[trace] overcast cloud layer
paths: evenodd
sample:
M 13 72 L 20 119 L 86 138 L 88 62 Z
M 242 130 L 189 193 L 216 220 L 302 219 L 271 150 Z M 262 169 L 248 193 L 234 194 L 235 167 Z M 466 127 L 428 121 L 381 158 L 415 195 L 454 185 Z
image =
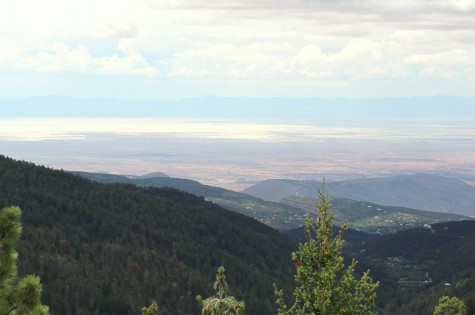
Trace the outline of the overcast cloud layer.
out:
M 182 98 L 206 95 L 239 96 L 282 96 L 365 97 L 449 94 L 475 96 L 475 0 L 412 0 L 390 1 L 364 0 L 232 0 L 134 0 L 69 1 L 55 0 L 19 0 L 0 2 L 0 98 L 4 99 L 53 94 L 93 97 L 100 96 L 139 99 L 162 98 Z

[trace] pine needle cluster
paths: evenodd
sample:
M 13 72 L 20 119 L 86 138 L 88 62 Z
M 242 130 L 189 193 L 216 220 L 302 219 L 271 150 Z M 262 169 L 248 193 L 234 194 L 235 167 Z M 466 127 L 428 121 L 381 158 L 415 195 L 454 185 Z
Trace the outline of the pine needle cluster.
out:
M 15 248 L 22 231 L 21 218 L 21 209 L 17 207 L 4 208 L 0 213 L 0 314 L 5 315 L 27 315 L 31 314 L 38 315 L 44 315 L 49 314 L 49 308 L 41 304 L 41 297 L 42 287 L 39 277 L 33 275 L 29 275 L 18 281 L 18 273 L 17 264 L 18 254 Z
M 379 284 L 372 281 L 368 270 L 358 280 L 355 275 L 355 269 L 357 262 L 354 258 L 350 264 L 346 266 L 342 255 L 343 235 L 347 227 L 346 223 L 342 225 L 337 235 L 333 235 L 333 223 L 335 216 L 330 201 L 330 196 L 319 190 L 318 195 L 317 208 L 319 215 L 315 224 L 307 215 L 305 233 L 308 240 L 300 244 L 298 250 L 291 255 L 296 265 L 296 272 L 295 279 L 298 285 L 294 291 L 295 302 L 289 307 L 285 303 L 283 290 L 276 290 L 278 315 L 312 315 L 316 314 L 327 315 L 341 314 L 364 315 L 376 314 L 374 311 L 376 295 L 375 291 Z
M 225 268 L 222 266 L 218 268 L 216 276 L 216 280 L 214 284 L 214 288 L 217 294 L 204 300 L 203 300 L 201 296 L 197 296 L 197 301 L 201 304 L 202 308 L 202 315 L 240 315 L 244 311 L 245 307 L 243 301 L 237 301 L 235 297 L 228 295 L 228 287 L 225 276 Z

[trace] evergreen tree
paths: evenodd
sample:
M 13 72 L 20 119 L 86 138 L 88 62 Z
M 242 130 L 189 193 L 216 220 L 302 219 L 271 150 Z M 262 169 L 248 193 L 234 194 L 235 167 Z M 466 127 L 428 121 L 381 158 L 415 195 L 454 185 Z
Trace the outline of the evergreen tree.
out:
M 459 299 L 456 297 L 449 298 L 448 296 L 444 296 L 439 299 L 438 305 L 435 308 L 433 315 L 466 315 L 467 313 L 466 307 L 464 303 Z
M 157 315 L 158 313 L 158 306 L 156 302 L 154 300 L 149 307 L 143 307 L 142 310 L 142 315 Z
M 49 307 L 41 305 L 40 300 L 42 289 L 39 277 L 32 275 L 26 276 L 17 283 L 17 259 L 18 255 L 15 249 L 15 246 L 22 232 L 22 228 L 20 220 L 21 216 L 21 210 L 17 207 L 4 208 L 0 213 L 0 314 L 5 315 L 9 314 L 14 315 L 29 315 L 27 314 L 42 315 L 49 314 Z
M 214 284 L 214 288 L 216 292 L 216 295 L 203 300 L 201 296 L 197 296 L 197 301 L 201 304 L 202 308 L 202 315 L 240 315 L 244 309 L 244 301 L 238 301 L 232 296 L 227 295 L 228 291 L 228 287 L 225 276 L 225 270 L 223 266 L 218 268 L 216 276 L 216 280 Z
M 298 251 L 293 253 L 292 257 L 296 264 L 296 272 L 295 279 L 298 284 L 294 291 L 295 301 L 291 308 L 285 304 L 282 290 L 276 290 L 278 310 L 279 315 L 309 315 L 318 314 L 325 315 L 342 314 L 363 315 L 375 314 L 374 309 L 376 295 L 375 291 L 379 284 L 373 282 L 369 275 L 369 271 L 365 272 L 360 279 L 356 279 L 354 273 L 357 262 L 354 258 L 349 266 L 345 266 L 344 259 L 341 254 L 343 242 L 342 237 L 347 225 L 342 225 L 338 234 L 334 237 L 332 227 L 335 216 L 329 200 L 330 196 L 319 190 L 318 195 L 317 208 L 320 213 L 315 224 L 307 215 L 305 234 L 308 239 L 305 243 L 300 243 Z

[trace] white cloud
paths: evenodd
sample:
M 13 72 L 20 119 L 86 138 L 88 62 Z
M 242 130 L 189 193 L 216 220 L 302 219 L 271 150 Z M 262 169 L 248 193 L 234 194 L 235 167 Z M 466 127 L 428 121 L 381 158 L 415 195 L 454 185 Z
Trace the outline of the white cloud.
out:
M 383 57 L 384 51 L 376 43 L 365 40 L 354 40 L 337 52 L 323 52 L 320 46 L 313 44 L 307 45 L 301 48 L 290 45 L 260 44 L 254 44 L 243 46 L 229 44 L 209 47 L 205 49 L 190 50 L 185 53 L 175 55 L 171 63 L 172 67 L 171 75 L 176 76 L 203 77 L 220 77 L 266 78 L 271 79 L 277 77 L 288 79 L 297 79 L 304 80 L 308 78 L 325 78 L 339 81 L 342 77 L 355 78 L 363 76 L 380 76 L 384 73 L 379 63 Z
M 80 46 L 74 49 L 71 49 L 63 43 L 59 42 L 53 45 L 48 51 L 40 52 L 34 55 L 19 56 L 16 66 L 17 67 L 24 70 L 32 70 L 36 72 L 61 72 L 76 71 L 83 72 L 87 71 L 89 66 L 91 57 L 86 47 Z
M 413 22 L 420 16 L 441 14 L 445 16 L 461 13 L 466 14 L 475 14 L 475 3 L 471 0 L 403 0 L 395 1 L 365 0 L 259 0 L 197 0 L 193 1 L 175 0 L 149 0 L 150 6 L 157 9 L 194 10 L 213 10 L 232 13 L 243 17 L 247 17 L 241 13 L 246 12 L 248 18 L 267 16 L 271 18 L 281 13 L 290 16 L 302 18 L 313 18 L 323 13 L 333 12 L 334 16 L 351 15 L 359 21 L 370 17 L 374 18 L 378 17 L 393 20 L 398 20 L 402 23 Z
M 139 54 L 134 54 L 121 57 L 116 55 L 94 59 L 93 63 L 98 65 L 97 73 L 104 74 L 133 74 L 148 75 L 152 76 L 159 73 L 158 69 L 155 68 L 149 65 L 143 56 Z
M 438 78 L 446 80 L 459 80 L 467 82 L 469 81 L 473 81 L 475 77 L 475 50 L 468 51 L 463 49 L 454 49 L 452 50 L 428 54 L 416 54 L 408 56 L 403 60 L 407 63 L 420 68 L 418 75 L 428 78 Z
M 405 62 L 413 64 L 436 65 L 454 65 L 475 64 L 475 54 L 470 55 L 468 52 L 462 49 L 454 49 L 452 50 L 438 53 L 430 54 L 421 54 L 413 55 L 409 56 L 404 59 Z
M 23 49 L 18 46 L 14 43 L 10 42 L 0 42 L 0 68 L 8 67 L 16 58 L 16 56 L 17 56 L 23 53 Z
M 262 43 L 245 46 L 234 46 L 230 44 L 213 46 L 203 49 L 190 50 L 184 53 L 177 54 L 172 58 L 170 76 L 203 77 L 211 76 L 212 77 L 230 78 L 243 77 L 260 77 L 276 73 L 282 73 L 278 69 L 282 62 L 277 56 L 280 52 L 285 51 L 288 47 L 271 44 L 266 45 Z
M 128 39 L 135 38 L 138 32 L 136 24 L 127 24 L 121 23 L 123 24 L 106 24 L 97 26 L 93 29 L 89 29 L 83 32 L 82 36 L 91 38 L 100 39 Z
M 186 82 L 186 86 L 199 90 L 204 78 L 210 87 L 214 84 L 238 89 L 243 85 L 243 90 L 252 85 L 255 90 L 264 85 L 270 90 L 275 86 L 286 87 L 292 94 L 296 85 L 311 95 L 316 80 L 320 86 L 345 86 L 341 91 L 361 90 L 360 85 L 369 86 L 368 93 L 373 93 L 373 80 L 386 81 L 388 87 L 397 79 L 402 85 L 419 86 L 408 82 L 428 79 L 432 73 L 442 87 L 447 80 L 461 80 L 462 76 L 474 77 L 473 65 L 475 46 L 475 2 L 471 0 L 404 0 L 388 2 L 377 0 L 160 0 L 96 0 L 74 1 L 48 0 L 40 1 L 19 0 L 0 3 L 0 70 L 21 70 L 20 74 L 37 73 L 86 73 L 96 75 L 139 75 L 154 79 Z
M 48 51 L 44 51 L 33 55 L 19 56 L 17 62 L 16 67 L 25 71 L 31 70 L 37 72 L 55 73 L 60 72 L 69 72 L 92 73 L 105 75 L 116 74 L 130 74 L 155 75 L 160 72 L 148 63 L 143 56 L 137 53 L 133 53 L 122 56 L 114 54 L 110 56 L 97 57 L 93 57 L 86 46 L 81 45 L 75 48 L 70 48 L 63 43 L 59 42 L 53 45 Z

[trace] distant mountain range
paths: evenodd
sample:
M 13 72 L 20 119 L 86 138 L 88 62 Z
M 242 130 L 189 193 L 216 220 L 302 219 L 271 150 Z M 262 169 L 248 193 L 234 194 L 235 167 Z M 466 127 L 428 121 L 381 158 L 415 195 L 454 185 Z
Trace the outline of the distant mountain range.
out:
M 313 98 L 299 99 L 277 98 L 247 98 L 243 97 L 229 98 L 211 96 L 199 98 L 174 101 L 132 101 L 117 99 L 107 99 L 103 98 L 87 99 L 58 96 L 45 96 L 16 101 L 0 101 L 0 109 L 3 117 L 160 117 L 244 119 L 258 121 L 268 121 L 290 123 L 324 123 L 339 122 L 354 123 L 361 120 L 370 119 L 396 119 L 401 118 L 413 120 L 428 119 L 447 119 L 451 118 L 466 119 L 473 119 L 475 115 L 474 98 L 466 97 L 437 96 L 433 97 L 414 97 L 359 99 L 346 99 L 342 98 L 334 99 Z
M 468 184 L 458 179 L 427 174 L 416 174 L 418 175 L 397 176 L 378 178 L 369 178 L 330 182 L 325 183 L 325 191 L 331 194 L 335 198 L 339 197 L 370 202 L 382 205 L 405 207 L 433 211 L 452 213 L 470 216 L 475 216 L 475 187 Z M 314 181 L 304 181 L 275 179 L 260 182 L 255 185 L 244 190 L 244 193 L 269 201 L 277 202 L 284 198 L 294 196 L 315 199 L 317 189 L 322 189 L 322 182 Z
M 185 179 L 167 177 L 162 173 L 157 173 L 162 177 L 154 177 L 154 175 L 136 176 L 125 176 L 99 173 L 73 172 L 73 173 L 89 179 L 105 183 L 123 183 L 146 187 L 170 187 L 203 197 L 207 200 L 212 201 L 228 209 L 254 218 L 274 228 L 282 230 L 288 230 L 300 227 L 305 224 L 305 218 L 307 213 L 314 218 L 318 215 L 315 210 L 315 201 L 311 199 L 292 197 L 282 199 L 281 202 L 265 201 L 257 197 L 220 188 L 201 184 L 199 182 Z M 351 228 L 373 233 L 384 234 L 432 223 L 466 219 L 469 217 L 447 213 L 441 213 L 417 210 L 408 208 L 384 206 L 373 203 L 364 202 L 347 199 L 337 198 L 332 201 L 336 211 L 336 223 L 347 222 Z

